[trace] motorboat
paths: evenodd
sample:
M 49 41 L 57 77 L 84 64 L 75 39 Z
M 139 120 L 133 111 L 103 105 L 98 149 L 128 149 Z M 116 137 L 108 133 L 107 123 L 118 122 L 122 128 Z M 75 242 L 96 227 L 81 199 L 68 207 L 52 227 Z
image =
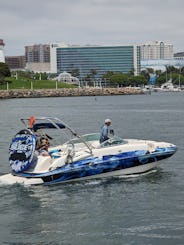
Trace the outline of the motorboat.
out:
M 17 183 L 27 185 L 49 185 L 69 182 L 70 181 L 76 181 L 109 177 L 126 176 L 134 174 L 138 174 L 147 172 L 157 167 L 161 160 L 171 157 L 176 152 L 177 148 L 174 144 L 164 142 L 160 142 L 148 140 L 130 139 L 123 139 L 111 133 L 108 140 L 100 144 L 99 141 L 99 133 L 94 133 L 90 134 L 80 135 L 74 130 L 59 118 L 43 117 L 32 118 L 31 121 L 29 117 L 21 120 L 25 127 L 17 133 L 12 139 L 9 149 L 9 159 L 10 173 L 0 176 L 0 183 L 7 184 L 15 184 Z M 45 138 L 49 141 L 48 156 L 39 155 L 38 151 L 39 143 L 41 138 Z
M 182 91 L 180 86 L 177 86 L 172 83 L 172 79 L 170 79 L 170 80 L 162 84 L 160 88 L 155 88 L 154 91 L 157 92 L 180 92 Z

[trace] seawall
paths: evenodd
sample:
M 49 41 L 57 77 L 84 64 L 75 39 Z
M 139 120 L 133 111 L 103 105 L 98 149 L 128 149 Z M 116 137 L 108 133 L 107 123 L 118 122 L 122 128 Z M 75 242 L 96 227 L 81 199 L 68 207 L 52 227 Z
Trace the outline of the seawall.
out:
M 123 95 L 138 94 L 142 94 L 144 93 L 140 90 L 139 90 L 127 87 L 129 88 L 73 88 L 53 89 L 39 89 L 31 90 L 27 89 L 7 90 L 0 90 L 0 99 L 19 98 L 32 98 L 51 97 L 59 97 L 80 96 L 97 96 L 118 95 Z

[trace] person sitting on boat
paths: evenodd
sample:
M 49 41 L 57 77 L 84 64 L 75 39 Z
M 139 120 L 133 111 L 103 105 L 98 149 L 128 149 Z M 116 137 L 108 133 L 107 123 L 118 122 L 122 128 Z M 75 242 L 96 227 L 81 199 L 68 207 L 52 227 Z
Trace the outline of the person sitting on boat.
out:
M 107 140 L 109 139 L 108 132 L 109 134 L 109 126 L 110 126 L 112 122 L 111 123 L 111 119 L 106 119 L 104 125 L 101 127 L 100 132 L 100 143 L 102 143 Z
M 43 138 L 43 140 L 42 138 L 39 146 L 37 150 L 38 151 L 38 155 L 45 156 L 50 156 L 49 151 L 48 153 L 48 148 L 50 144 L 49 143 L 48 139 Z

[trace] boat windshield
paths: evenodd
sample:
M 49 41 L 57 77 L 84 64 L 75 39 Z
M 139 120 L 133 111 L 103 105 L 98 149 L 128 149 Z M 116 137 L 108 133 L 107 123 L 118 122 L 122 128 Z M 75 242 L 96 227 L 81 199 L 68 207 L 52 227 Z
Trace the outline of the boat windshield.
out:
M 99 136 L 100 138 L 99 133 L 95 133 L 93 134 L 88 134 L 80 136 L 82 137 L 84 141 L 88 142 L 99 141 Z M 77 138 L 75 138 L 69 141 L 71 142 L 68 143 L 78 144 L 76 143 L 81 143 L 81 139 Z
M 115 136 L 113 136 L 113 137 L 104 142 L 100 145 L 101 148 L 106 147 L 118 145 L 125 144 L 128 142 L 119 137 Z
M 83 135 L 81 136 L 85 142 L 86 142 L 91 146 L 95 148 L 101 148 L 113 146 L 122 144 L 126 144 L 128 142 L 120 137 L 114 136 L 101 144 L 99 142 L 100 135 L 99 133 L 95 133 L 93 134 L 89 134 Z M 66 143 L 68 144 L 72 144 L 77 145 L 81 147 L 81 139 L 77 138 L 75 138 Z
M 81 135 L 80 138 L 74 138 L 70 140 L 67 142 L 66 143 L 66 144 L 70 144 L 75 145 L 75 149 L 79 149 L 78 150 L 86 148 L 87 145 L 89 149 L 90 148 L 95 148 L 100 145 L 99 142 L 99 133 L 95 133 L 91 134 Z

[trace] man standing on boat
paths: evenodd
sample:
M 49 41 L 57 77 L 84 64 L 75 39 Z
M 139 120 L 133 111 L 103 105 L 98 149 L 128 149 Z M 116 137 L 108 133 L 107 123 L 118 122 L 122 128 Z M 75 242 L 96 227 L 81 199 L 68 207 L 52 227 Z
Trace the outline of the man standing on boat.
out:
M 108 136 L 109 127 L 111 124 L 111 120 L 110 119 L 106 119 L 104 124 L 101 128 L 100 133 L 100 143 L 102 143 L 110 138 Z

